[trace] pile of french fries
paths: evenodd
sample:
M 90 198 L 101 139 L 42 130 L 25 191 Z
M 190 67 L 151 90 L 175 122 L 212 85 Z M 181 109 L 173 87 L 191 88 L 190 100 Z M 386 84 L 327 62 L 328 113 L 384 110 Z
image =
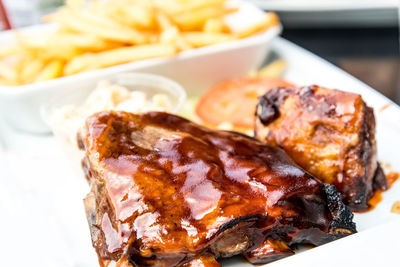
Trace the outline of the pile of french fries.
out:
M 264 19 L 257 24 L 239 32 L 233 32 L 224 22 L 225 16 L 238 10 L 226 6 L 226 0 L 119 0 L 101 1 L 69 0 L 66 5 L 54 13 L 47 16 L 43 20 L 56 24 L 55 31 L 44 34 L 27 34 L 16 32 L 17 44 L 12 46 L 0 46 L 0 85 L 15 86 L 43 81 L 87 71 L 154 57 L 167 57 L 172 56 L 181 51 L 247 37 L 279 24 L 279 18 L 273 13 L 266 13 Z

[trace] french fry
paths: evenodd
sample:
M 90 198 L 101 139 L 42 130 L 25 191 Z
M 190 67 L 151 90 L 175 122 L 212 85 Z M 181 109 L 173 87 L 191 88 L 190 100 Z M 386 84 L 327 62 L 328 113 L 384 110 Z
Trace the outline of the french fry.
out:
M 113 20 L 101 13 L 94 13 L 90 10 L 84 10 L 80 12 L 74 12 L 75 15 L 79 18 L 83 20 L 92 25 L 96 25 L 111 29 L 121 30 L 125 30 L 128 31 L 132 29 L 128 28 Z
M 53 47 L 60 47 L 67 46 L 71 47 L 75 49 L 98 51 L 104 50 L 112 48 L 116 48 L 117 46 L 121 46 L 121 43 L 111 42 L 113 41 L 107 41 L 96 36 L 87 34 L 79 33 L 67 33 L 65 32 L 61 33 L 57 32 L 57 33 L 50 34 L 41 38 L 33 37 L 31 36 L 23 38 L 20 42 L 25 46 L 35 49 L 47 49 Z
M 20 52 L 20 47 L 18 46 L 4 46 L 0 48 L 0 59 L 14 55 Z
M 63 44 L 68 44 L 74 47 L 85 50 L 92 50 L 99 51 L 117 47 L 121 45 L 115 42 L 107 41 L 98 37 L 93 35 L 83 34 L 78 33 L 76 34 L 57 34 L 53 36 L 52 40 L 57 46 L 61 46 Z
M 176 47 L 181 51 L 193 48 L 185 39 L 181 36 L 180 31 L 177 26 L 174 25 L 167 15 L 161 12 L 157 12 L 156 17 L 157 22 L 159 27 L 162 31 L 160 35 L 160 42 L 166 44 L 176 44 Z
M 76 47 L 70 46 L 67 44 L 62 44 L 64 45 L 54 46 L 45 47 L 37 48 L 32 48 L 32 50 L 36 53 L 38 58 L 42 59 L 43 61 L 54 60 L 64 60 L 66 61 L 80 54 L 79 50 Z
M 169 15 L 174 15 L 182 11 L 182 7 L 178 1 L 172 0 L 153 0 L 153 3 L 155 7 L 159 10 L 161 10 Z
M 145 29 L 150 29 L 154 27 L 155 23 L 155 21 L 153 9 L 147 6 L 141 5 L 137 5 L 135 6 L 123 6 L 122 9 L 127 16 L 130 20 L 132 24 L 131 25 Z
M 276 60 L 259 70 L 256 76 L 263 78 L 273 78 L 280 77 L 283 73 L 286 68 L 287 64 L 286 61 L 279 59 L 281 60 Z
M 160 29 L 163 31 L 169 30 L 169 29 L 173 28 L 177 28 L 172 22 L 168 16 L 164 13 L 160 11 L 159 10 L 156 14 L 156 20 Z
M 190 44 L 195 47 L 200 47 L 230 41 L 235 39 L 234 35 L 229 34 L 221 33 L 215 33 L 193 32 L 186 32 L 188 33 L 183 33 L 183 36 L 186 41 Z
M 32 58 L 36 58 L 40 59 L 44 61 L 56 59 L 64 60 L 68 60 L 80 53 L 78 52 L 79 48 L 70 43 L 66 42 L 65 38 L 58 39 L 59 37 L 58 35 L 53 37 L 49 36 L 40 39 L 36 38 L 21 38 L 20 44 L 22 48 L 28 54 L 28 59 Z
M 180 34 L 178 29 L 176 28 L 170 28 L 170 29 L 163 31 L 160 35 L 160 42 L 164 44 L 170 44 L 176 46 L 177 50 L 182 51 L 187 50 L 193 48 L 193 46 Z
M 115 25 L 109 26 L 111 27 L 106 27 L 104 23 L 100 22 L 101 21 L 96 22 L 80 15 L 69 11 L 63 11 L 50 15 L 52 16 L 47 16 L 47 21 L 57 22 L 67 28 L 71 29 L 75 31 L 97 36 L 104 39 L 109 40 L 132 44 L 142 44 L 148 42 L 148 37 L 147 35 L 136 30 L 135 29 L 122 27 L 118 28 L 114 27 Z
M 195 11 L 195 10 L 203 8 L 212 6 L 216 6 L 219 8 L 223 8 L 224 4 L 225 4 L 226 0 L 209 0 L 195 1 L 197 0 L 187 1 L 165 0 L 155 0 L 154 5 L 163 10 L 168 14 L 170 15 L 174 15 L 191 12 Z
M 0 77 L 0 87 L 3 86 L 15 86 L 19 85 L 17 81 L 14 81 L 8 80 L 4 78 Z
M 17 79 L 17 75 L 16 71 L 12 68 L 8 66 L 7 65 L 0 62 L 0 78 L 2 78 L 2 80 L 9 82 L 16 81 Z
M 22 83 L 24 84 L 26 83 L 30 83 L 34 81 L 44 66 L 44 62 L 42 60 L 38 59 L 34 59 L 32 60 L 27 60 L 24 62 L 26 63 L 21 66 L 21 70 L 19 74 L 18 80 Z
M 173 16 L 173 21 L 178 25 L 180 29 L 187 31 L 196 30 L 201 30 L 204 26 L 205 22 L 210 18 L 216 18 L 221 17 L 230 13 L 238 10 L 234 9 L 225 9 L 217 6 L 209 6 L 211 7 L 206 7 L 196 10 L 192 12 L 187 12 L 176 15 Z
M 69 75 L 79 72 L 84 71 L 102 68 L 115 65 L 134 61 L 144 59 L 155 57 L 163 57 L 170 56 L 174 55 L 176 51 L 175 47 L 171 45 L 157 44 L 150 45 L 142 45 L 138 46 L 130 47 L 119 48 L 107 51 L 94 54 L 85 54 L 81 56 L 76 57 L 69 62 L 65 67 L 64 74 Z
M 203 29 L 204 32 L 211 33 L 224 33 L 222 32 L 228 33 L 229 31 L 229 29 L 223 21 L 219 18 L 209 18 L 205 23 Z
M 38 75 L 35 80 L 35 82 L 45 81 L 48 80 L 56 78 L 61 76 L 63 67 L 63 65 L 62 61 L 58 60 L 57 60 L 49 63 L 48 63 Z
M 273 26 L 275 26 L 279 24 L 279 19 L 277 15 L 274 13 L 270 12 L 265 14 L 264 18 L 259 22 L 246 29 L 236 33 L 237 38 L 243 38 L 248 37 L 252 35 L 267 29 Z
M 142 30 L 155 30 L 155 23 L 154 12 L 153 8 L 149 5 L 141 2 L 130 1 L 124 0 L 116 0 L 111 2 L 100 2 L 92 8 L 93 13 L 97 14 L 101 14 L 105 16 L 122 25 Z
M 176 41 L 179 36 L 179 31 L 175 28 L 169 28 L 171 29 L 164 30 L 160 35 L 160 42 L 164 44 L 172 44 L 176 43 Z

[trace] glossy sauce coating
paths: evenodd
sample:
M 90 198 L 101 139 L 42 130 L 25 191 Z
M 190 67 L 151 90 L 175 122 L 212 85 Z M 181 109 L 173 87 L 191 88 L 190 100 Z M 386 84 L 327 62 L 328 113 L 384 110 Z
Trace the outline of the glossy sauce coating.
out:
M 158 112 L 136 115 L 123 112 L 103 112 L 90 117 L 87 122 L 87 133 L 83 141 L 88 155 L 88 165 L 93 191 L 97 198 L 98 226 L 101 230 L 94 243 L 100 257 L 115 259 L 123 257 L 140 266 L 153 266 L 162 261 L 164 266 L 177 266 L 208 251 L 216 257 L 244 252 L 260 244 L 269 236 L 281 239 L 288 244 L 304 241 L 318 245 L 337 238 L 329 232 L 334 216 L 329 209 L 322 184 L 295 165 L 281 149 L 268 146 L 256 141 L 231 133 L 211 130 L 176 116 Z

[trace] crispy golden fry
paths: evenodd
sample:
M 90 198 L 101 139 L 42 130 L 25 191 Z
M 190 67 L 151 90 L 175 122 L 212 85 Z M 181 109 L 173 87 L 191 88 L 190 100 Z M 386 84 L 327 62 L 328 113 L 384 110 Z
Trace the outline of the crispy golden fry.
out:
M 150 29 L 154 28 L 155 22 L 154 13 L 152 8 L 147 6 L 142 5 L 138 5 L 136 6 L 123 6 L 122 9 L 126 15 L 126 17 L 130 19 L 132 25 L 146 29 Z
M 154 4 L 157 8 L 161 9 L 165 12 L 170 15 L 174 15 L 191 12 L 205 7 L 216 6 L 220 8 L 225 4 L 226 0 L 209 0 L 195 1 L 197 0 L 191 1 L 186 1 L 166 0 L 153 0 Z
M 163 31 L 169 30 L 171 28 L 177 28 L 172 22 L 168 16 L 164 13 L 160 11 L 159 10 L 156 14 L 156 20 L 160 29 Z
M 230 30 L 229 29 L 225 23 L 223 22 L 221 18 L 209 18 L 205 23 L 203 29 L 204 32 L 211 33 L 229 33 Z
M 17 86 L 19 85 L 17 81 L 11 81 L 1 77 L 0 75 L 0 87 L 3 86 Z
M 65 45 L 61 45 L 56 47 L 42 48 L 33 49 L 41 60 L 45 61 L 54 60 L 62 60 L 66 61 L 80 54 L 79 50 L 76 48 L 71 46 Z
M 206 7 L 192 11 L 193 12 L 187 12 L 176 15 L 173 16 L 173 19 L 180 29 L 187 31 L 197 30 L 201 30 L 204 26 L 205 22 L 210 18 L 218 18 L 223 16 L 237 11 L 237 9 L 225 9 L 220 6 L 214 7 L 216 6 L 206 6 Z
M 138 60 L 150 58 L 155 57 L 162 57 L 171 56 L 175 54 L 175 47 L 171 45 L 157 44 L 151 45 L 142 45 L 138 46 L 130 47 L 119 48 L 107 51 L 94 54 L 86 54 L 76 57 L 69 62 L 65 67 L 64 74 L 69 75 L 83 71 L 97 69 L 115 65 L 120 64 L 126 63 Z
M 64 47 L 68 46 L 69 50 L 73 50 L 88 51 L 86 50 L 95 51 L 101 51 L 109 49 L 116 48 L 122 45 L 121 43 L 110 41 L 105 40 L 93 35 L 85 34 L 81 33 L 61 32 L 49 34 L 47 35 L 43 35 L 42 38 L 38 38 L 35 36 L 28 36 L 20 37 L 20 43 L 27 49 L 39 49 L 47 50 L 49 49 L 60 50 L 59 47 Z M 60 51 L 59 53 L 54 53 L 55 55 L 64 53 L 64 51 Z M 72 54 L 69 58 L 76 55 Z M 67 56 L 62 56 L 63 59 Z
M 244 30 L 237 33 L 236 32 L 236 36 L 239 38 L 243 38 L 248 37 L 252 35 L 267 29 L 273 26 L 275 26 L 279 24 L 279 18 L 275 13 L 269 12 L 270 13 L 266 13 L 264 19 L 252 26 Z
M 256 75 L 262 78 L 273 78 L 280 77 L 283 73 L 286 68 L 287 64 L 285 60 L 279 59 L 281 60 L 276 60 L 267 65 L 261 69 L 260 69 Z
M 26 39 L 20 42 L 22 49 L 26 52 L 24 53 L 29 55 L 27 59 L 35 58 L 39 60 L 45 61 L 50 60 L 68 60 L 75 56 L 76 56 L 80 53 L 79 48 L 72 45 L 66 42 L 64 44 L 61 40 L 57 40 L 57 38 L 53 39 L 46 39 L 48 40 L 43 39 L 39 42 L 33 41 L 35 42 L 27 41 L 30 39 Z
M 176 42 L 179 37 L 179 30 L 175 28 L 169 28 L 171 29 L 164 30 L 160 35 L 160 42 L 164 44 L 172 44 L 176 43 Z
M 194 32 L 186 32 L 188 33 L 183 33 L 183 36 L 188 43 L 195 47 L 199 47 L 216 44 L 219 43 L 230 41 L 235 39 L 235 36 L 231 35 L 232 34 L 218 33 L 214 33 Z
M 187 50 L 193 48 L 193 46 L 182 36 L 177 28 L 170 28 L 170 29 L 163 31 L 160 35 L 160 43 L 174 45 L 177 49 L 178 51 L 182 51 Z
M 35 80 L 35 82 L 38 82 L 53 79 L 61 76 L 63 68 L 63 62 L 59 60 L 57 60 L 49 63 L 48 63 L 38 75 Z
M 33 82 L 39 74 L 41 70 L 42 70 L 44 66 L 44 62 L 42 60 L 38 59 L 34 59 L 32 60 L 27 60 L 24 62 L 22 64 L 18 79 L 20 82 L 24 84 Z
M 59 46 L 63 44 L 67 44 L 74 47 L 84 50 L 92 50 L 98 51 L 110 49 L 115 48 L 121 45 L 121 44 L 114 42 L 105 40 L 93 35 L 83 34 L 79 33 L 71 34 L 63 33 L 65 34 L 57 34 L 52 37 L 51 41 L 55 46 Z
M 93 6 L 93 12 L 96 14 L 100 14 L 109 18 L 116 22 L 126 26 L 142 30 L 154 30 L 155 26 L 154 9 L 146 1 L 145 3 L 132 1 L 122 0 L 116 0 L 112 2 L 100 2 Z
M 78 17 L 94 25 L 97 25 L 102 26 L 106 28 L 118 30 L 129 31 L 133 29 L 124 26 L 101 13 L 95 13 L 90 10 L 84 10 L 80 12 L 74 12 Z
M 0 77 L 2 80 L 11 82 L 12 81 L 16 81 L 17 79 L 17 74 L 15 70 L 7 65 L 0 62 Z
M 21 51 L 19 46 L 5 46 L 0 49 L 0 59 L 14 55 L 20 52 Z
M 178 27 L 174 25 L 167 15 L 160 11 L 156 13 L 156 19 L 159 27 L 162 31 L 160 35 L 160 42 L 164 44 L 175 44 L 178 50 L 181 51 L 193 48 L 182 36 Z
M 128 28 L 121 25 L 120 24 L 118 29 L 115 24 L 108 26 L 106 24 L 108 20 L 104 18 L 104 22 L 99 18 L 95 21 L 92 16 L 79 14 L 70 10 L 64 9 L 54 14 L 47 16 L 46 19 L 47 21 L 56 22 L 67 28 L 71 29 L 75 31 L 97 36 L 104 39 L 113 41 L 117 41 L 130 44 L 142 44 L 148 42 L 148 36 L 144 33 L 142 33 L 132 28 Z

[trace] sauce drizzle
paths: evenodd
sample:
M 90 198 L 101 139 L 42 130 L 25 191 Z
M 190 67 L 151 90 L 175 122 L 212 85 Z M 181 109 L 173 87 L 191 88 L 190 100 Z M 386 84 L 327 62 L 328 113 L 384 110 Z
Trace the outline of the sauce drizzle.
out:
M 391 106 L 391 103 L 388 103 L 386 104 L 379 109 L 379 112 L 381 112 L 385 110 L 386 109 Z
M 382 200 L 383 199 L 382 194 L 385 191 L 381 190 L 376 190 L 373 196 L 368 202 L 369 208 L 365 211 L 368 212 L 374 209 Z M 388 191 L 398 179 L 400 177 L 400 173 L 396 172 L 389 172 L 386 176 L 388 184 Z

